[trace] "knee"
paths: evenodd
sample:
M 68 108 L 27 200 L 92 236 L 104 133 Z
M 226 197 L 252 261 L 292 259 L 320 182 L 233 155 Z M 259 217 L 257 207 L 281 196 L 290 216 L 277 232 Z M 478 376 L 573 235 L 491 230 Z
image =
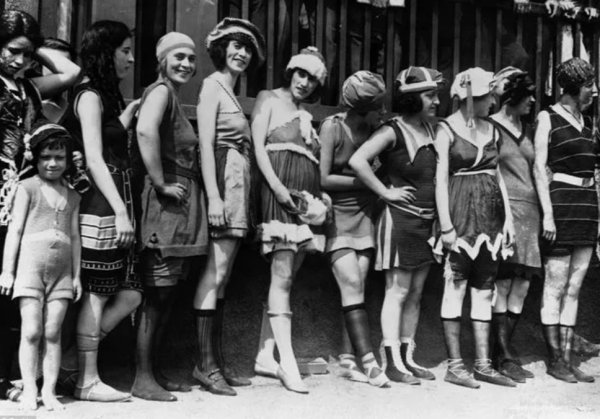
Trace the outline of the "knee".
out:
M 32 324 L 26 325 L 28 324 L 23 323 L 21 327 L 21 338 L 26 342 L 30 344 L 38 344 L 41 338 L 42 334 L 42 324 Z
M 60 326 L 56 325 L 51 325 L 53 326 L 47 326 L 44 331 L 44 340 L 49 343 L 54 344 L 58 343 L 60 342 L 61 334 L 61 330 Z
M 129 291 L 124 293 L 120 298 L 121 303 L 125 306 L 131 308 L 131 311 L 135 310 L 142 302 L 142 293 L 135 291 Z
M 529 286 L 530 285 L 529 281 L 523 280 L 519 280 L 521 281 L 514 281 L 511 288 L 510 295 L 511 297 L 515 297 L 519 299 L 524 300 L 528 294 Z
M 364 282 L 358 274 L 347 276 L 343 282 L 342 289 L 347 293 L 358 294 L 362 294 L 364 290 Z
M 580 289 L 580 284 L 569 284 L 565 293 L 565 298 L 569 298 L 573 300 L 577 300 L 579 295 Z
M 486 321 L 490 321 L 492 316 L 492 300 L 493 294 L 492 290 L 483 289 L 485 290 L 471 288 L 471 311 L 470 315 L 472 320 Z
M 418 289 L 412 288 L 406 297 L 405 303 L 412 306 L 417 307 L 420 305 L 422 294 L 422 289 Z

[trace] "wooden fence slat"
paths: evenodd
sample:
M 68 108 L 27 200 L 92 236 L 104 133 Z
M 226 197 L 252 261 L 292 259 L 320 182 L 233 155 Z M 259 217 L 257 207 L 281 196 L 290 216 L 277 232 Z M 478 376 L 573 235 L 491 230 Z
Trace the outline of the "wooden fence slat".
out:
M 558 64 L 562 62 L 563 59 L 562 54 L 562 24 L 560 21 L 556 21 L 556 34 L 555 49 L 553 67 L 551 76 L 553 81 L 552 85 L 553 89 L 554 99 L 557 102 L 560 97 L 560 88 L 557 84 L 554 70 Z
M 537 17 L 536 20 L 537 33 L 536 36 L 536 49 L 538 52 L 535 56 L 535 71 L 536 93 L 535 113 L 536 115 L 540 112 L 542 104 L 542 100 L 544 88 L 544 84 L 542 78 L 542 72 L 544 63 L 542 60 L 542 54 L 539 52 L 542 50 L 543 40 L 543 36 L 544 22 L 542 17 Z
M 364 15 L 364 28 L 362 48 L 362 68 L 371 70 L 371 48 L 372 26 L 372 12 L 371 7 L 366 7 Z
M 453 52 L 453 76 L 456 76 L 458 74 L 460 67 L 460 48 L 461 26 L 460 28 L 461 20 L 461 16 L 462 12 L 460 3 L 454 3 L 454 29 Z
M 299 50 L 299 25 L 300 5 L 300 1 L 292 1 L 291 20 L 291 54 L 296 55 Z
M 248 95 L 247 84 L 248 84 L 246 71 L 244 72 L 239 79 L 239 95 Z M 250 7 L 249 0 L 242 0 L 241 5 L 241 18 L 248 20 L 249 18 L 249 11 Z
M 410 9 L 410 19 L 409 26 L 410 30 L 409 37 L 409 65 L 415 65 L 416 49 L 416 33 L 417 11 L 417 0 L 411 0 L 409 5 Z
M 438 59 L 439 37 L 439 27 L 438 29 L 439 21 L 439 0 L 434 0 L 432 5 L 432 9 L 431 11 L 432 15 L 431 20 L 431 56 L 430 60 L 431 62 L 431 68 L 437 69 L 438 65 Z
M 476 67 L 481 65 L 482 39 L 482 14 L 480 6 L 475 6 L 475 36 L 474 49 L 475 47 L 474 54 L 474 63 Z
M 339 46 L 338 55 L 339 59 L 338 74 L 338 91 L 340 91 L 343 83 L 345 80 L 347 72 L 347 39 L 348 27 L 347 23 L 348 13 L 348 0 L 341 0 L 340 8 L 339 23 L 340 30 L 339 39 Z
M 495 49 L 494 68 L 496 72 L 500 70 L 502 66 L 501 58 L 502 56 L 502 47 L 501 40 L 502 42 L 503 20 L 503 11 L 500 9 L 496 9 L 496 22 L 495 45 Z
M 394 13 L 401 13 L 402 11 L 397 11 L 393 8 L 387 8 L 387 20 L 386 43 L 385 72 L 385 81 L 389 91 L 392 90 L 394 79 L 394 60 L 395 62 L 394 52 L 395 30 Z M 392 108 L 392 95 L 388 94 L 386 98 L 386 107 L 391 110 Z
M 576 57 L 580 57 L 581 55 L 582 34 L 581 29 L 581 24 L 580 22 L 576 22 L 574 26 L 575 26 L 574 43 L 574 47 L 573 56 Z
M 241 18 L 244 19 L 249 20 L 250 12 L 250 7 L 249 0 L 242 0 L 241 11 Z
M 176 3 L 175 5 L 176 0 L 167 0 L 166 24 L 166 26 L 167 32 L 176 30 L 175 29 L 175 23 L 176 19 L 175 17 Z
M 523 15 L 518 13 L 517 18 L 517 28 L 516 41 L 517 43 L 522 45 L 523 43 Z
M 275 52 L 275 3 L 273 2 L 267 2 L 267 31 L 266 35 L 267 39 L 267 51 L 271 51 L 271 53 L 267 54 L 266 65 L 267 74 L 266 83 L 266 89 L 273 89 L 274 84 L 275 56 L 274 52 Z
M 316 44 L 317 48 L 321 51 L 326 51 L 326 48 L 324 40 L 324 28 L 327 23 L 326 20 L 326 15 L 324 5 L 324 0 L 317 0 L 316 22 Z

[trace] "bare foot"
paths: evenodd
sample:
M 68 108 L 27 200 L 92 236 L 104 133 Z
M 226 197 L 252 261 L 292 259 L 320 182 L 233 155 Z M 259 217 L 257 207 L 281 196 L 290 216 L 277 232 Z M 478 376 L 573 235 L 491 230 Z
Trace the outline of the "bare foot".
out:
M 64 410 L 65 406 L 56 398 L 55 394 L 54 394 L 50 392 L 46 393 L 47 392 L 42 392 L 42 402 L 45 407 L 48 411 L 59 410 Z
M 143 377 L 136 377 L 133 384 L 131 392 L 133 396 L 147 400 L 158 401 L 166 401 L 168 402 L 177 400 L 177 398 L 158 384 L 155 380 L 147 376 Z
M 23 410 L 37 410 L 38 406 L 37 401 L 37 394 L 34 392 L 26 392 L 24 391 L 20 397 L 19 399 L 20 409 Z

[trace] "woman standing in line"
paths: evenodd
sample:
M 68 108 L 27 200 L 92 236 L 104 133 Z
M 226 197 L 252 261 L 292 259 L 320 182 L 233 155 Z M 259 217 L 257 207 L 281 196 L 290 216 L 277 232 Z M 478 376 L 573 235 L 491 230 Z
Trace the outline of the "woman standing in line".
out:
M 496 299 L 493 307 L 492 328 L 495 343 L 492 355 L 494 366 L 499 372 L 519 383 L 524 383 L 526 378 L 533 378 L 533 374 L 522 367 L 516 353 L 511 350 L 511 340 L 528 292 L 530 282 L 534 276 L 541 277 L 541 260 L 539 246 L 540 222 L 539 203 L 533 177 L 534 151 L 531 126 L 525 123 L 522 118 L 529 114 L 534 100 L 535 85 L 526 72 L 515 69 L 506 71 L 500 70 L 501 79 L 495 78 L 496 90 L 500 107 L 499 112 L 491 116 L 490 120 L 497 128 L 501 136 L 500 142 L 499 167 L 507 189 L 515 231 L 514 254 L 500 264 L 496 283 Z
M 31 130 L 33 123 L 41 116 L 42 100 L 51 98 L 72 86 L 77 80 L 81 71 L 79 67 L 56 51 L 52 49 L 42 47 L 43 40 L 38 23 L 31 15 L 18 10 L 6 10 L 0 14 L 0 169 L 3 175 L 0 179 L 0 255 L 4 246 L 12 201 L 18 180 L 28 175 L 32 175 L 31 166 L 23 164 L 24 134 Z M 0 399 L 7 398 L 7 391 L 11 390 L 10 373 L 13 359 L 19 340 L 20 317 L 18 303 L 3 295 L 0 300 Z M 21 77 L 34 60 L 50 70 L 49 74 L 29 79 Z
M 579 58 L 573 58 L 559 65 L 556 70 L 556 79 L 563 92 L 558 102 L 539 114 L 535 138 L 535 162 L 536 184 L 543 213 L 542 236 L 545 240 L 544 261 L 545 276 L 541 312 L 541 319 L 549 355 L 547 373 L 560 380 L 568 382 L 594 382 L 594 377 L 583 372 L 573 364 L 571 357 L 573 338 L 573 329 L 576 324 L 579 292 L 587 271 L 594 247 L 598 237 L 598 200 L 594 183 L 594 172 L 598 159 L 598 144 L 592 132 L 591 122 L 581 113 L 591 106 L 596 87 L 594 69 L 589 63 Z M 547 172 L 547 166 L 551 172 L 550 177 Z
M 340 365 L 345 368 L 350 380 L 366 382 L 378 387 L 387 387 L 388 380 L 375 358 L 370 340 L 368 317 L 364 300 L 364 289 L 374 246 L 374 196 L 356 176 L 347 163 L 353 154 L 369 137 L 380 120 L 386 90 L 382 77 L 367 71 L 359 71 L 350 76 L 343 84 L 341 102 L 347 110 L 329 117 L 322 122 L 319 137 L 322 146 L 320 156 L 321 187 L 331 195 L 333 206 L 333 220 L 325 229 L 327 241 L 325 250 L 328 254 L 333 273 L 340 288 L 345 325 L 351 344 L 345 354 L 340 355 Z M 356 364 L 354 352 L 360 357 L 361 369 Z
M 323 224 L 325 213 L 311 212 L 311 219 L 295 204 L 310 199 L 303 191 L 315 198 L 321 198 L 321 194 L 318 158 L 314 155 L 318 149 L 318 138 L 311 124 L 312 116 L 305 110 L 303 103 L 317 101 L 327 73 L 323 57 L 315 47 L 307 47 L 290 59 L 285 72 L 285 78 L 289 83 L 279 89 L 259 92 L 252 116 L 252 133 L 257 163 L 264 180 L 261 191 L 262 217 L 259 227 L 259 237 L 262 244 L 262 253 L 270 258 L 271 270 L 271 280 L 268 299 L 268 316 L 274 339 L 269 338 L 260 342 L 259 352 L 256 359 L 255 370 L 261 374 L 279 378 L 287 390 L 308 394 L 307 386 L 302 382 L 292 347 L 290 292 L 294 277 L 307 251 L 323 251 L 324 239 L 315 224 Z M 275 343 L 280 355 L 279 365 L 274 358 Z M 261 339 L 266 337 L 271 333 L 261 333 Z M 263 331 L 267 328 L 263 317 Z
M 445 285 L 441 311 L 448 357 L 448 363 L 445 381 L 470 388 L 479 388 L 479 381 L 512 387 L 516 385 L 511 379 L 498 373 L 492 366 L 489 353 L 489 339 L 494 283 L 501 258 L 508 254 L 514 236 L 511 213 L 505 186 L 498 168 L 499 151 L 497 143 L 499 136 L 496 128 L 486 120 L 493 101 L 490 90 L 493 74 L 478 68 L 471 68 L 457 75 L 451 88 L 451 95 L 460 98 L 460 106 L 457 111 L 439 123 L 435 143 L 438 156 L 435 193 L 439 220 L 440 236 L 434 246 L 434 252 L 441 256 L 444 248 L 444 275 Z M 475 347 L 474 379 L 463 363 L 460 345 L 460 336 L 463 299 L 468 288 L 471 296 L 471 317 Z
M 82 268 L 81 275 L 84 292 L 77 327 L 77 342 L 79 373 L 73 396 L 81 400 L 100 401 L 120 401 L 128 399 L 131 395 L 116 390 L 100 381 L 97 368 L 98 345 L 101 339 L 137 308 L 141 301 L 141 285 L 133 270 L 132 257 L 134 236 L 132 199 L 130 178 L 131 166 L 128 154 L 128 129 L 139 104 L 136 100 L 126 107 L 119 89 L 119 82 L 125 78 L 133 62 L 131 31 L 124 23 L 113 21 L 97 21 L 83 35 L 81 57 L 85 77 L 81 84 L 75 87 L 72 102 L 67 110 L 64 123 L 76 142 L 76 149 L 82 152 L 92 185 L 82 196 L 80 216 L 82 247 Z M 64 365 L 75 370 L 76 365 Z
M 202 173 L 208 200 L 208 217 L 210 236 L 207 265 L 198 285 L 194 301 L 199 347 L 199 355 L 192 375 L 211 393 L 234 396 L 237 392 L 230 386 L 246 386 L 251 384 L 250 380 L 239 376 L 225 365 L 222 342 L 224 313 L 225 291 L 240 244 L 251 226 L 250 206 L 251 168 L 252 148 L 250 126 L 234 93 L 235 86 L 239 78 L 245 71 L 254 69 L 264 61 L 265 40 L 256 27 L 245 19 L 224 18 L 207 37 L 206 44 L 216 71 L 204 79 L 197 106 L 197 115 Z
M 208 238 L 205 205 L 200 182 L 201 176 L 198 161 L 198 139 L 179 102 L 179 93 L 185 84 L 189 82 L 195 73 L 196 67 L 195 45 L 191 38 L 182 33 L 170 32 L 159 39 L 156 46 L 156 55 L 159 66 L 159 79 L 145 90 L 140 106 L 136 131 L 139 148 L 146 172 L 141 200 L 141 260 L 145 297 L 141 309 L 137 333 L 136 377 L 132 389 L 132 395 L 143 399 L 159 401 L 176 401 L 170 391 L 190 391 L 190 387 L 169 381 L 160 371 L 155 354 L 159 350 L 172 307 L 177 284 L 187 279 L 199 256 L 206 254 Z
M 422 291 L 430 266 L 434 261 L 430 247 L 427 242 L 430 236 L 435 213 L 434 181 L 436 162 L 436 155 L 433 144 L 437 106 L 439 105 L 438 88 L 443 79 L 438 71 L 422 67 L 411 67 L 399 73 L 397 80 L 399 116 L 393 118 L 376 131 L 358 150 L 350 160 L 350 165 L 356 172 L 359 179 L 387 204 L 376 226 L 376 253 L 375 269 L 385 271 L 386 289 L 381 314 L 382 335 L 382 359 L 386 361 L 385 373 L 392 381 L 415 385 L 421 384 L 419 379 L 434 380 L 434 374 L 414 362 L 413 355 L 416 346 L 414 340 L 418 324 Z M 369 163 L 378 155 L 392 184 L 388 187 L 376 177 Z

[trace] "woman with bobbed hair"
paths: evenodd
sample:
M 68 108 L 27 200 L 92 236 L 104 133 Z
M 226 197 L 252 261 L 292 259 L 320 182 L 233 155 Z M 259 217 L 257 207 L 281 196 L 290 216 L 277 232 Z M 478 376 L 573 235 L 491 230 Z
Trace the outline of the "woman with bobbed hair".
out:
M 148 400 L 163 401 L 176 401 L 170 391 L 191 391 L 189 386 L 169 381 L 152 362 L 159 358 L 153 355 L 160 348 L 173 303 L 177 284 L 190 276 L 191 268 L 197 265 L 198 256 L 206 254 L 208 238 L 204 197 L 201 188 L 201 176 L 198 161 L 198 139 L 179 102 L 179 93 L 195 74 L 196 66 L 195 44 L 189 36 L 176 32 L 170 32 L 159 39 L 156 46 L 156 55 L 159 66 L 158 79 L 145 90 L 141 100 L 136 130 L 139 149 L 145 169 L 144 184 L 141 196 L 141 218 L 140 223 L 141 241 L 139 245 L 145 297 L 141 309 L 137 333 L 136 375 L 131 395 Z
M 259 351 L 256 358 L 255 370 L 258 374 L 279 378 L 286 389 L 300 393 L 309 393 L 306 385 L 302 382 L 292 347 L 290 292 L 294 277 L 307 251 L 322 251 L 324 247 L 324 237 L 320 231 L 326 215 L 326 206 L 320 201 L 321 195 L 318 159 L 315 154 L 318 150 L 318 138 L 311 124 L 312 117 L 305 109 L 304 102 L 319 100 L 319 86 L 323 85 L 327 73 L 323 57 L 315 47 L 307 47 L 291 58 L 285 72 L 286 85 L 277 89 L 259 93 L 252 115 L 252 134 L 258 167 L 264 179 L 261 189 L 261 207 L 262 217 L 258 230 L 262 253 L 270 258 L 271 274 L 267 311 L 263 318 Z M 279 365 L 274 358 L 275 344 L 281 357 Z
M 508 68 L 502 70 L 494 76 L 494 90 L 497 96 L 500 110 L 490 117 L 490 121 L 495 125 L 500 134 L 499 167 L 507 189 L 515 231 L 514 254 L 500 264 L 496 281 L 496 295 L 492 317 L 492 331 L 495 344 L 492 353 L 492 360 L 496 369 L 518 383 L 524 383 L 526 378 L 533 378 L 533 374 L 522 367 L 517 355 L 512 349 L 511 340 L 528 292 L 530 282 L 534 276 L 541 277 L 541 259 L 539 245 L 540 223 L 539 203 L 535 187 L 533 166 L 535 153 L 532 140 L 533 132 L 531 125 L 526 123 L 523 118 L 530 114 L 534 101 L 535 85 L 527 73 L 515 68 Z
M 0 179 L 0 255 L 4 246 L 12 200 L 18 180 L 33 173 L 30 166 L 24 164 L 23 154 L 24 148 L 24 134 L 30 131 L 34 122 L 41 116 L 42 99 L 47 99 L 67 89 L 77 81 L 81 71 L 80 67 L 52 49 L 42 47 L 43 39 L 37 21 L 27 13 L 17 10 L 6 10 L 0 14 L 0 167 L 3 175 Z M 9 296 L 1 295 L 0 303 L 0 399 L 6 398 L 11 385 L 9 380 L 12 362 L 19 340 L 18 332 L 20 325 L 18 302 L 10 300 Z M 49 74 L 27 78 L 22 75 L 34 61 L 51 70 Z
M 544 247 L 544 265 L 545 277 L 541 310 L 541 320 L 549 356 L 546 373 L 560 380 L 568 382 L 594 382 L 594 377 L 585 373 L 575 366 L 571 358 L 571 351 L 573 340 L 573 329 L 576 324 L 579 292 L 587 271 L 594 247 L 598 238 L 598 202 L 594 178 L 594 172 L 598 157 L 598 146 L 590 120 L 582 114 L 592 103 L 596 89 L 594 68 L 581 58 L 574 58 L 558 65 L 556 72 L 556 79 L 563 92 L 558 102 L 539 114 L 535 136 L 535 162 L 536 184 L 542 210 L 542 236 L 545 240 Z
M 350 344 L 340 355 L 340 364 L 344 369 L 345 376 L 353 381 L 366 382 L 378 387 L 387 387 L 388 380 L 375 358 L 370 340 L 370 333 L 364 295 L 365 283 L 374 246 L 374 196 L 356 176 L 348 164 L 353 154 L 366 140 L 380 122 L 386 90 L 382 77 L 367 71 L 358 71 L 349 77 L 342 86 L 341 101 L 346 110 L 326 118 L 321 125 L 319 137 L 322 146 L 320 156 L 321 187 L 332 197 L 333 219 L 325 228 L 326 248 L 332 270 L 340 289 L 345 326 L 344 333 L 348 333 Z M 353 352 L 358 355 L 362 370 L 358 367 Z
M 510 208 L 502 176 L 498 168 L 498 131 L 486 118 L 493 102 L 491 93 L 492 73 L 477 67 L 458 73 L 451 87 L 451 95 L 459 98 L 460 106 L 457 111 L 438 124 L 435 145 L 438 155 L 435 191 L 440 233 L 434 245 L 434 254 L 444 257 L 444 279 L 445 283 L 441 312 L 448 357 L 445 381 L 470 388 L 480 388 L 478 381 L 514 387 L 514 381 L 495 370 L 489 358 L 489 339 L 494 283 L 501 258 L 509 254 L 514 235 Z M 475 347 L 474 378 L 467 370 L 463 362 L 460 345 L 461 320 L 463 302 L 467 289 L 471 290 L 471 317 Z
M 439 103 L 438 88 L 443 81 L 441 73 L 436 70 L 420 67 L 410 67 L 399 73 L 396 82 L 398 92 L 397 101 L 400 115 L 391 119 L 380 127 L 356 152 L 350 160 L 350 165 L 356 172 L 358 178 L 386 203 L 385 207 L 378 221 L 376 229 L 376 250 L 375 269 L 385 272 L 386 288 L 381 314 L 382 340 L 382 360 L 386 364 L 385 373 L 391 381 L 415 385 L 421 384 L 419 379 L 434 380 L 434 374 L 415 363 L 413 356 L 416 345 L 414 340 L 418 324 L 422 291 L 430 267 L 434 260 L 428 243 L 435 215 L 434 182 L 436 159 L 433 141 L 437 107 Z M 374 173 L 369 163 L 378 156 L 391 183 L 388 187 Z
M 234 93 L 235 86 L 240 76 L 245 72 L 253 69 L 264 61 L 265 40 L 253 24 L 244 19 L 225 18 L 207 35 L 206 46 L 217 71 L 204 79 L 197 106 L 197 115 L 202 173 L 208 200 L 208 219 L 210 236 L 207 265 L 198 285 L 194 301 L 198 335 L 199 353 L 193 376 L 211 393 L 234 396 L 237 392 L 230 386 L 244 386 L 252 384 L 248 378 L 240 377 L 225 365 L 222 340 L 224 315 L 225 291 L 240 244 L 251 228 L 252 218 L 250 213 L 251 161 L 252 148 L 250 126 Z
M 133 269 L 134 222 L 130 177 L 131 167 L 128 151 L 128 129 L 139 104 L 136 100 L 126 106 L 118 86 L 125 77 L 133 63 L 131 31 L 124 23 L 104 20 L 96 22 L 84 32 L 80 54 L 85 76 L 84 80 L 73 90 L 73 100 L 66 112 L 64 124 L 75 140 L 77 150 L 84 156 L 91 185 L 82 195 L 80 218 L 82 242 L 82 265 L 81 274 L 84 292 L 77 327 L 77 340 L 79 372 L 73 395 L 78 399 L 96 401 L 120 401 L 128 399 L 131 395 L 116 390 L 100 381 L 97 368 L 98 345 L 101 339 L 137 308 L 141 301 L 141 284 Z M 76 370 L 76 364 L 66 365 L 65 369 Z

